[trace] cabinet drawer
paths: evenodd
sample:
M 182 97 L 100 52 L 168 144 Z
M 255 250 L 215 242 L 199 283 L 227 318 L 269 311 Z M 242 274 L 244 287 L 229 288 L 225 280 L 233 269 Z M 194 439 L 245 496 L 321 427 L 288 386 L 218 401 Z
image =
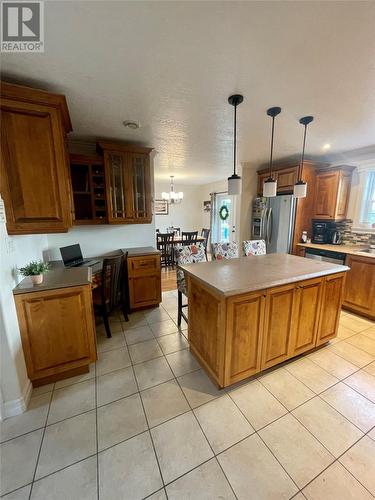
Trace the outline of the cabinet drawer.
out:
M 160 255 L 151 255 L 153 256 L 134 257 L 128 258 L 128 271 L 129 277 L 154 274 L 159 274 L 160 270 Z

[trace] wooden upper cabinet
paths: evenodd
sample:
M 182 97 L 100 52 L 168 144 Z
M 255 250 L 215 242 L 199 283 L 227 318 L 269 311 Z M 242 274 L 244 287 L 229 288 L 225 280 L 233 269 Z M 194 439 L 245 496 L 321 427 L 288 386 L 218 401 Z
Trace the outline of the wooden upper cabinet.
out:
M 274 169 L 272 174 L 273 178 L 277 180 L 277 194 L 292 193 L 293 191 L 294 185 L 297 181 L 298 177 L 298 172 L 299 166 L 297 165 L 278 167 Z M 262 196 L 263 190 L 263 185 L 265 180 L 269 177 L 269 173 L 268 169 L 264 169 L 258 172 L 258 195 Z
M 349 198 L 352 172 L 355 167 L 342 167 L 344 168 L 331 169 L 317 172 L 316 181 L 316 185 L 313 218 L 323 220 L 342 220 L 346 218 Z
M 72 223 L 71 203 L 69 187 L 69 168 L 66 144 L 66 133 L 72 130 L 66 101 L 64 96 L 3 82 L 1 86 L 1 136 L 0 189 L 4 200 L 7 220 L 7 229 L 9 234 L 24 234 L 62 232 L 67 231 Z
M 108 220 L 109 223 L 150 223 L 152 219 L 151 203 L 152 199 L 150 156 L 152 149 L 121 143 L 98 142 L 98 147 L 103 153 L 104 159 Z
M 350 268 L 346 275 L 346 281 L 345 286 L 343 307 L 368 317 L 375 320 L 375 258 L 371 257 L 365 257 L 352 255 L 348 255 L 346 263 Z

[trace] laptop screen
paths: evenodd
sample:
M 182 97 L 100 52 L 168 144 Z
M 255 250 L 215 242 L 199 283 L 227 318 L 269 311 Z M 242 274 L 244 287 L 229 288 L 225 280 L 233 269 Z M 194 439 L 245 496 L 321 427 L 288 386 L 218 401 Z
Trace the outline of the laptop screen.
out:
M 62 247 L 60 248 L 61 256 L 65 266 L 70 266 L 79 263 L 83 262 L 83 258 L 80 246 L 79 244 L 75 244 L 70 246 Z

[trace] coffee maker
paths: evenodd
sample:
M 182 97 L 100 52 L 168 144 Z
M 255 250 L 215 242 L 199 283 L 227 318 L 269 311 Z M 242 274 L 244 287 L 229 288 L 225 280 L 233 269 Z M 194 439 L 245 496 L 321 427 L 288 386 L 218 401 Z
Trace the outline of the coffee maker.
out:
M 313 221 L 312 228 L 312 243 L 325 244 L 329 242 L 330 230 L 330 222 Z

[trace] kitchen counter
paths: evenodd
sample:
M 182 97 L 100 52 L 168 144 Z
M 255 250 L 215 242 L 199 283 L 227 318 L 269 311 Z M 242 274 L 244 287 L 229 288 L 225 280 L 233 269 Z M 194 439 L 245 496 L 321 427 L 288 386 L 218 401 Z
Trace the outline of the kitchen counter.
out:
M 368 247 L 368 245 L 343 245 L 345 244 L 339 245 L 327 244 L 305 243 L 307 244 L 302 243 L 298 243 L 299 248 L 300 247 L 318 249 L 337 252 L 343 253 L 349 255 L 362 255 L 360 256 L 375 258 L 375 253 L 366 252 L 362 251 Z
M 188 335 L 190 349 L 212 380 L 221 388 L 231 385 L 278 364 L 325 344 L 337 335 L 345 275 L 349 268 L 345 266 L 312 260 L 286 254 L 270 254 L 262 256 L 253 256 L 181 266 L 186 273 L 189 312 Z
M 58 265 L 54 265 L 51 270 L 44 275 L 43 283 L 39 285 L 33 285 L 29 276 L 25 278 L 12 290 L 14 295 L 26 293 L 44 291 L 63 288 L 79 286 L 91 284 L 91 276 L 92 272 L 90 267 L 85 266 L 69 268 L 62 267 Z
M 234 259 L 214 261 L 180 266 L 188 275 L 203 283 L 217 293 L 226 297 L 268 288 L 345 271 L 350 269 L 346 266 L 311 260 L 287 254 L 279 254 L 242 257 Z
M 159 255 L 160 253 L 161 252 L 153 247 L 135 247 L 133 248 L 125 248 L 120 250 L 124 253 L 128 252 L 128 257 L 144 256 L 151 255 Z

